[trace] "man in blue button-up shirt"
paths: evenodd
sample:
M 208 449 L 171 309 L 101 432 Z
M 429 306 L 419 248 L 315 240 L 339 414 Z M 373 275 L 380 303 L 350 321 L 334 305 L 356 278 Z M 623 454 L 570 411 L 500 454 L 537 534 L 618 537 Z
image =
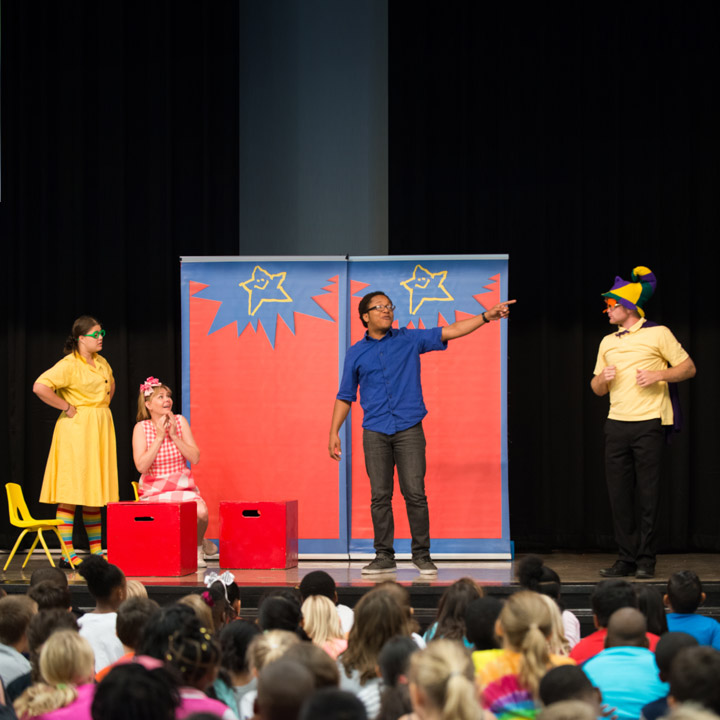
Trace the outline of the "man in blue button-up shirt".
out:
M 363 573 L 380 573 L 395 569 L 392 501 L 394 469 L 397 465 L 400 489 L 405 500 L 411 533 L 413 562 L 423 575 L 438 571 L 430 557 L 429 516 L 424 484 L 425 470 L 425 439 L 421 422 L 427 413 L 423 400 L 420 376 L 420 354 L 445 349 L 449 340 L 469 334 L 488 322 L 507 317 L 512 300 L 501 303 L 478 315 L 446 326 L 427 329 L 393 329 L 394 307 L 386 293 L 375 291 L 365 295 L 359 303 L 360 318 L 367 331 L 363 339 L 352 346 L 346 355 L 343 375 L 333 411 L 329 442 L 329 455 L 338 462 L 341 458 L 340 430 L 360 389 L 363 412 L 363 443 L 366 467 L 371 487 L 371 513 L 374 531 L 375 560 L 363 569 Z

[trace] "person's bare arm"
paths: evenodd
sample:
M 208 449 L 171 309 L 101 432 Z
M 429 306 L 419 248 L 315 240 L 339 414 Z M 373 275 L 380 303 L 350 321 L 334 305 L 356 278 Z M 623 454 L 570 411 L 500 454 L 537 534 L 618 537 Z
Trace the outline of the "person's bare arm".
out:
M 76 413 L 76 408 L 60 397 L 49 387 L 41 383 L 33 383 L 33 392 L 46 404 L 54 408 L 64 411 L 69 418 L 73 418 Z
M 336 399 L 333 410 L 331 424 L 328 448 L 329 453 L 331 458 L 340 462 L 342 454 L 341 443 L 339 436 L 339 431 L 351 409 L 351 403 L 347 401 Z
M 606 366 L 603 371 L 594 376 L 591 382 L 591 388 L 596 395 L 601 396 L 608 394 L 610 384 L 616 375 L 616 370 L 615 366 Z

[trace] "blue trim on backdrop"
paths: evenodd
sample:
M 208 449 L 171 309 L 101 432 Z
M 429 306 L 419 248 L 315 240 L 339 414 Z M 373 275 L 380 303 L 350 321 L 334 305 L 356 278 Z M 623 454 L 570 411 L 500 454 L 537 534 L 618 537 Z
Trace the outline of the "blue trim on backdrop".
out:
M 328 548 L 334 546 L 339 543 L 340 547 L 332 552 L 347 552 L 350 533 L 351 474 L 349 470 L 352 456 L 351 449 L 351 419 L 349 415 L 340 432 L 340 437 L 343 455 L 338 465 L 338 484 L 339 511 L 338 524 L 339 541 L 322 540 L 318 541 L 309 541 L 302 540 L 298 543 L 303 549 L 299 552 L 310 553 L 318 553 L 331 552 Z M 348 282 L 348 265 L 345 261 L 343 271 L 338 274 L 338 325 L 338 386 L 341 379 L 346 352 L 349 346 L 348 339 L 349 327 L 347 321 L 349 301 Z M 317 543 L 321 546 L 315 549 Z
M 501 510 L 502 538 L 510 538 L 509 499 L 507 424 L 507 368 L 508 346 L 508 321 L 503 321 L 501 327 L 501 461 Z M 508 294 L 509 282 L 509 270 L 507 262 L 504 270 L 501 274 L 500 291 L 500 301 L 511 299 Z
M 180 271 L 181 277 L 181 371 L 182 405 L 181 414 L 185 417 L 189 424 L 191 424 L 191 413 L 190 362 L 190 327 L 189 309 L 190 305 L 189 284 L 190 283 L 189 272 L 181 263 Z

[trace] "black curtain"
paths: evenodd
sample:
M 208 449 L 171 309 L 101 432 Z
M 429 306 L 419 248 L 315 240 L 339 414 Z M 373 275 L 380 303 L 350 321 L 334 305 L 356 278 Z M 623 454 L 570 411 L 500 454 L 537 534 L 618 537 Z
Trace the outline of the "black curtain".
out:
M 4 258 L 0 401 L 5 422 L 0 440 L 6 480 L 21 483 L 32 512 L 42 517 L 53 516 L 54 508 L 37 502 L 56 412 L 43 404 L 30 392 L 35 377 L 62 357 L 62 346 L 75 317 L 87 312 L 101 318 L 107 331 L 104 353 L 116 373 L 117 393 L 112 406 L 117 435 L 121 499 L 131 499 L 130 481 L 136 479 L 129 445 L 139 383 L 150 374 L 161 378 L 175 390 L 178 409 L 181 405 L 180 389 L 179 260 L 182 255 L 235 255 L 238 251 L 238 35 L 239 11 L 236 1 L 190 2 L 186 0 L 75 2 L 2 0 L 2 201 L 0 205 L 0 233 Z M 9 548 L 16 535 L 3 512 L 0 543 Z
M 697 362 L 698 377 L 681 386 L 686 428 L 667 453 L 660 522 L 662 551 L 720 550 L 715 523 L 720 473 L 714 451 L 719 336 L 713 310 L 715 284 L 712 252 L 720 230 L 720 119 L 716 71 L 720 58 L 718 9 L 714 3 L 403 2 L 389 0 L 390 247 L 392 253 L 510 253 L 510 293 L 519 299 L 509 324 L 509 460 L 511 532 L 520 550 L 613 548 L 602 465 L 602 427 L 608 400 L 592 396 L 589 385 L 598 343 L 607 329 L 600 293 L 638 264 L 648 265 L 660 279 L 648 316 L 669 325 Z M 238 97 L 239 7 L 235 0 L 59 2 L 2 0 L 2 197 L 0 219 L 4 274 L 0 359 L 0 449 L 7 460 L 6 479 L 23 484 L 33 512 L 49 514 L 37 499 L 56 413 L 31 395 L 33 379 L 57 360 L 73 319 L 86 311 L 100 316 L 108 330 L 104 352 L 114 368 L 119 389 L 112 406 L 117 430 L 122 498 L 129 498 L 134 471 L 129 448 L 137 386 L 148 374 L 159 376 L 179 393 L 179 256 L 242 254 L 238 230 L 238 132 L 242 100 Z M 7 548 L 16 535 L 2 518 L 0 543 Z
M 716 3 L 636 2 L 572 3 L 556 2 L 389 2 L 390 246 L 392 253 L 510 253 L 510 296 L 519 299 L 509 324 L 509 466 L 511 534 L 519 550 L 614 549 L 604 478 L 602 426 L 609 401 L 593 396 L 589 386 L 600 338 L 609 331 L 600 293 L 610 289 L 616 274 L 628 279 L 634 265 L 648 265 L 658 276 L 658 287 L 647 316 L 670 327 L 697 363 L 698 377 L 681 386 L 686 428 L 666 454 L 660 528 L 661 551 L 720 550 L 715 523 L 720 496 L 718 460 L 714 453 L 719 339 L 713 304 L 716 284 L 712 254 L 720 229 L 720 119 L 716 68 L 720 65 L 719 7 Z

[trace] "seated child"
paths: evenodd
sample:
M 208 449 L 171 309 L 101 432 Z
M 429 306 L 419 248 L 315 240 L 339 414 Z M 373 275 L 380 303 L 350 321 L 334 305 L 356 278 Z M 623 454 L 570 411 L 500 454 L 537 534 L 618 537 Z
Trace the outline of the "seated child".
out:
M 117 566 L 109 563 L 101 555 L 91 555 L 79 566 L 78 573 L 86 580 L 89 592 L 96 602 L 95 609 L 79 618 L 80 635 L 89 641 L 95 656 L 95 673 L 120 659 L 126 653 L 116 633 L 117 610 L 126 598 L 126 583 L 124 574 Z
M 720 651 L 720 623 L 711 618 L 696 614 L 697 609 L 705 600 L 706 596 L 703 591 L 700 579 L 693 571 L 686 570 L 674 573 L 668 580 L 667 592 L 663 599 L 668 610 L 667 618 L 668 628 L 670 632 L 685 632 L 695 637 L 701 645 L 709 645 Z

